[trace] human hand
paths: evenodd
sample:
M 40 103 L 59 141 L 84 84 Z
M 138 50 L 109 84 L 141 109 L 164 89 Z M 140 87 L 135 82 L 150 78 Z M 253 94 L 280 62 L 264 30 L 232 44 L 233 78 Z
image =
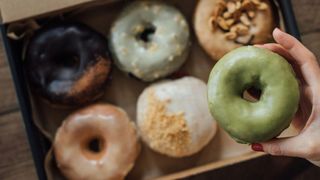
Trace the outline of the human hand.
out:
M 304 158 L 319 166 L 320 166 L 320 95 L 317 94 L 320 92 L 320 69 L 315 55 L 296 39 L 288 34 L 287 34 L 276 28 L 273 32 L 273 37 L 277 43 L 272 43 L 261 45 L 255 45 L 258 47 L 265 48 L 277 53 L 287 59 L 295 71 L 300 82 L 300 101 L 299 108 L 292 122 L 293 125 L 299 130 L 299 134 L 297 136 L 285 138 L 277 138 L 266 142 L 251 144 L 252 149 L 256 151 L 263 151 L 272 155 L 281 156 L 291 156 Z

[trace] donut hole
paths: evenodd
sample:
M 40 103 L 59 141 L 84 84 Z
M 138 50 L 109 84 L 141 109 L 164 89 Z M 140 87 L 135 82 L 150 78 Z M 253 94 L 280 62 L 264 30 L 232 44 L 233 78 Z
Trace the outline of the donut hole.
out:
M 156 28 L 153 24 L 149 23 L 148 22 L 145 26 L 144 24 L 144 29 L 140 32 L 138 33 L 136 37 L 139 41 L 143 41 L 143 42 L 147 43 L 151 41 L 152 37 L 155 33 L 156 32 Z
M 99 153 L 101 151 L 102 143 L 103 145 L 103 140 L 100 138 L 97 137 L 92 139 L 88 142 L 88 150 L 92 151 L 90 152 Z
M 263 91 L 259 88 L 254 86 L 250 86 L 250 87 L 244 90 L 242 96 L 242 98 L 250 102 L 258 102 L 260 99 L 262 92 Z
M 106 143 L 104 138 L 100 136 L 92 136 L 91 138 L 87 138 L 82 144 L 82 146 L 81 148 L 85 157 L 92 160 L 96 160 L 101 158 L 101 155 L 103 155 L 106 149 Z

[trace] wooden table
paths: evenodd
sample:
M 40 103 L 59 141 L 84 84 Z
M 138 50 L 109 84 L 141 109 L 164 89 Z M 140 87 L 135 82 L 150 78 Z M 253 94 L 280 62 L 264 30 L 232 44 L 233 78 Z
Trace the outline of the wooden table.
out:
M 23 126 L 20 112 L 8 65 L 7 64 L 2 45 L 0 42 L 0 179 L 10 180 L 29 179 L 37 179 L 28 143 L 26 138 L 26 134 Z M 218 179 L 320 179 L 320 168 L 314 166 L 305 160 L 296 158 L 278 157 L 265 156 L 261 158 L 256 159 L 222 169 L 206 173 L 198 176 L 192 177 L 189 179 L 206 179 L 214 177 Z M 320 56 L 320 0 L 292 0 L 299 28 L 302 36 L 302 40 L 305 45 L 314 52 L 319 60 Z

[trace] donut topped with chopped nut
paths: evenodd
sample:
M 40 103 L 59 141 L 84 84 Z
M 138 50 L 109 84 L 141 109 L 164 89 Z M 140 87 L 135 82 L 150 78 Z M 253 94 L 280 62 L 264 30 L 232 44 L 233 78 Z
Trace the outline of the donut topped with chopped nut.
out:
M 223 56 L 223 55 L 231 50 L 244 45 L 270 42 L 272 31 L 278 23 L 278 16 L 277 12 L 273 10 L 273 4 L 267 0 L 203 0 L 198 3 L 195 14 L 195 29 L 199 42 L 205 50 L 213 59 L 217 60 Z
M 187 22 L 181 12 L 169 5 L 155 1 L 138 1 L 132 3 L 123 10 L 113 24 L 110 34 L 110 46 L 113 58 L 117 66 L 123 71 L 131 74 L 144 81 L 152 81 L 168 75 L 177 70 L 185 61 L 187 57 L 190 44 L 190 34 Z

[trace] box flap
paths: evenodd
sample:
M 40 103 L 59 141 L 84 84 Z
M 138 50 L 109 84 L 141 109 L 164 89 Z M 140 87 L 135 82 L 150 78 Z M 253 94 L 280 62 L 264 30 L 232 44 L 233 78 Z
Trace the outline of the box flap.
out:
M 45 13 L 49 13 L 53 12 L 67 8 L 69 8 L 86 3 L 93 2 L 102 1 L 100 0 L 0 0 L 0 5 L 1 23 L 8 23 L 28 18 L 45 14 Z M 107 1 L 111 1 L 109 0 L 104 0 Z

